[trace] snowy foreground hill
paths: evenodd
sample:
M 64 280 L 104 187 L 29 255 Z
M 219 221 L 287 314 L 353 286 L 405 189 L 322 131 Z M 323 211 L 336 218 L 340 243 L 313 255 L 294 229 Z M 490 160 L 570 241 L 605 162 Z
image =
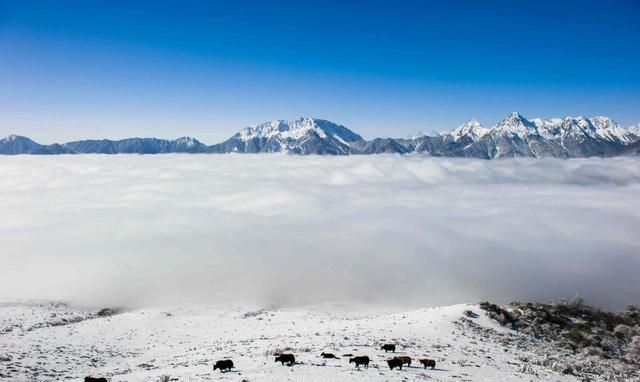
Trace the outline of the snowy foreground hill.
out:
M 568 365 L 571 359 L 545 341 L 502 326 L 477 305 L 459 305 L 400 312 L 391 309 L 334 304 L 316 305 L 303 308 L 259 308 L 243 306 L 206 306 L 159 308 L 127 311 L 112 315 L 59 303 L 2 302 L 0 306 L 0 381 L 29 381 L 80 380 L 89 375 L 106 377 L 111 381 L 417 381 L 521 381 L 638 380 L 637 372 L 630 371 L 620 374 L 610 366 L 608 376 L 576 375 Z M 409 368 L 390 370 L 385 361 L 394 355 L 379 349 L 384 342 L 399 345 L 395 355 L 406 355 L 414 359 Z M 297 364 L 290 366 L 274 363 L 274 355 L 280 352 L 294 353 Z M 213 371 L 212 362 L 227 358 L 232 359 L 236 367 L 230 372 Z M 370 356 L 370 367 L 357 369 L 349 361 L 349 354 Z M 421 357 L 437 360 L 435 369 L 423 369 L 418 361 Z M 320 352 L 335 353 L 340 359 L 322 359 Z

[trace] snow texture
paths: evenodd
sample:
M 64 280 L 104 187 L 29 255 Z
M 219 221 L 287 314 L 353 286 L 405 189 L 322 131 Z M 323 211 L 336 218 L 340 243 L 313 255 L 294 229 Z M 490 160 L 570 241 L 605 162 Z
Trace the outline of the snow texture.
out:
M 293 308 L 285 308 L 233 305 L 180 306 L 134 310 L 109 317 L 97 317 L 84 308 L 58 304 L 7 301 L 0 304 L 0 380 L 13 382 L 69 380 L 82 381 L 85 376 L 108 377 L 113 382 L 161 381 L 163 376 L 181 381 L 406 381 L 577 381 L 577 379 L 525 361 L 536 356 L 533 351 L 499 341 L 498 334 L 509 335 L 509 331 L 488 318 L 476 305 L 461 305 L 405 311 L 369 306 L 333 303 Z M 385 360 L 400 355 L 412 357 L 411 367 L 389 370 Z M 297 364 L 288 367 L 274 362 L 274 355 L 281 352 L 293 353 Z M 370 356 L 369 368 L 357 368 L 349 362 L 349 354 Z M 214 371 L 212 365 L 219 359 L 232 359 L 235 367 L 231 372 Z M 466 309 L 478 316 L 469 320 L 474 325 L 487 331 L 472 330 L 461 320 Z M 427 357 L 436 361 L 435 370 L 424 369 L 417 360 Z M 379 346 L 385 343 L 397 344 L 396 353 L 385 353 Z M 320 352 L 332 352 L 340 359 L 322 359 Z M 77 317 L 73 323 L 60 321 L 68 317 Z

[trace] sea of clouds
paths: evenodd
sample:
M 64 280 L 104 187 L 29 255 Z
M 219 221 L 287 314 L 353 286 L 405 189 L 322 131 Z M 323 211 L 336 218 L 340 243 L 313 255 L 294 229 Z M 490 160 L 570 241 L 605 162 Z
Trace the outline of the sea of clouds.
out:
M 155 304 L 210 303 L 251 300 L 267 304 L 302 304 L 336 300 L 421 306 L 479 301 L 548 300 L 581 296 L 594 305 L 612 309 L 640 301 L 640 158 L 553 160 L 504 160 L 492 161 L 401 156 L 305 157 L 281 155 L 170 155 L 147 156 L 127 155 L 27 156 L 2 157 L 0 167 L 0 299 L 61 299 L 85 303 L 138 306 Z

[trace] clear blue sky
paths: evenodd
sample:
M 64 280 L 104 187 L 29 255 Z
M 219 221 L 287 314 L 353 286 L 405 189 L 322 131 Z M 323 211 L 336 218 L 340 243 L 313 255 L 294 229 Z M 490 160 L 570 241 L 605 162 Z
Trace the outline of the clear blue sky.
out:
M 140 136 L 175 137 L 187 134 L 213 144 L 247 125 L 273 119 L 313 116 L 339 122 L 369 138 L 376 136 L 405 136 L 411 132 L 450 129 L 472 117 L 490 126 L 514 110 L 532 118 L 572 115 L 608 115 L 624 126 L 640 122 L 640 1 L 338 1 L 56 1 L 0 0 L 0 136 L 19 132 L 44 143 L 86 138 Z

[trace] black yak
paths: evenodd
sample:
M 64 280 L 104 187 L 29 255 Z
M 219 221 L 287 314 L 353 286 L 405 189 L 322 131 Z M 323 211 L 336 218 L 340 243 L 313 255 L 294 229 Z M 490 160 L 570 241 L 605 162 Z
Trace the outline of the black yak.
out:
M 387 360 L 387 362 L 391 370 L 392 370 L 396 367 L 402 370 L 403 363 L 400 359 L 396 358 L 391 359 Z
M 326 353 L 322 352 L 321 355 L 323 358 L 328 359 L 340 359 L 332 353 Z
M 436 361 L 431 359 L 421 359 L 420 362 L 422 365 L 423 363 L 425 370 L 427 367 L 431 367 L 431 369 L 434 369 L 436 365 Z
M 367 369 L 370 360 L 368 356 L 358 356 L 349 359 L 349 363 L 355 363 L 357 369 L 360 365 L 364 365 Z
M 290 365 L 296 364 L 295 363 L 295 358 L 293 354 L 280 354 L 275 358 L 275 362 L 281 362 L 283 366 L 286 362 L 287 363 Z
M 220 360 L 216 362 L 213 368 L 213 370 L 219 369 L 221 372 L 224 370 L 232 371 L 230 370 L 235 367 L 232 360 L 227 359 L 225 360 Z
M 385 344 L 381 346 L 381 350 L 385 350 L 385 353 L 389 351 L 391 351 L 395 353 L 396 347 L 396 345 L 394 344 Z
M 84 378 L 84 381 L 87 382 L 108 382 L 108 380 L 107 379 L 103 377 L 97 378 L 89 376 L 88 376 Z

